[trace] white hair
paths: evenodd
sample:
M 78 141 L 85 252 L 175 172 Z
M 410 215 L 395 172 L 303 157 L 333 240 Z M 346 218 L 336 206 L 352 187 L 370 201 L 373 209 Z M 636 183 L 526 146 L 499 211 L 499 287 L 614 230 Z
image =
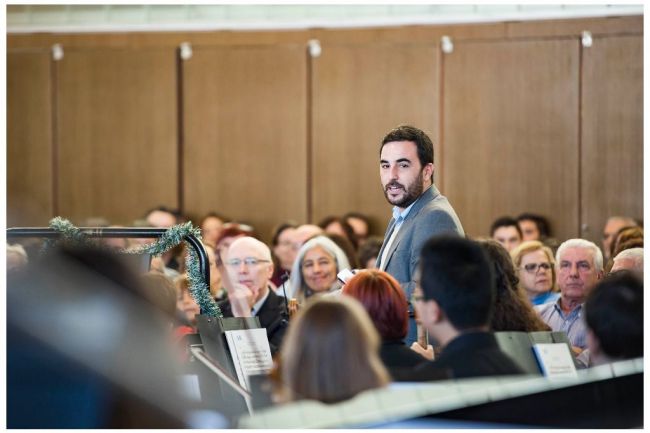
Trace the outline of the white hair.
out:
M 626 259 L 633 260 L 634 263 L 633 268 L 643 271 L 643 248 L 638 247 L 636 248 L 632 248 L 621 251 L 613 260 L 615 262 L 618 260 L 622 260 Z
M 247 244 L 255 248 L 263 256 L 260 258 L 267 260 L 272 261 L 272 257 L 270 249 L 266 244 L 259 240 L 255 238 L 249 236 L 245 236 L 235 240 L 230 246 L 228 250 L 229 251 L 235 246 L 242 244 Z
M 562 243 L 557 250 L 556 255 L 556 262 L 559 267 L 561 257 L 565 250 L 572 248 L 580 248 L 582 249 L 591 250 L 593 259 L 594 265 L 599 272 L 603 270 L 603 256 L 602 252 L 598 246 L 592 242 L 585 239 L 574 238 L 576 239 L 570 239 Z
M 346 255 L 340 247 L 333 241 L 329 238 L 323 235 L 319 235 L 305 242 L 298 252 L 292 268 L 290 280 L 290 288 L 287 294 L 289 298 L 297 297 L 299 293 L 303 288 L 304 283 L 301 270 L 301 266 L 306 253 L 315 247 L 321 247 L 333 257 L 335 261 L 337 273 L 343 269 L 350 268 L 350 264 Z

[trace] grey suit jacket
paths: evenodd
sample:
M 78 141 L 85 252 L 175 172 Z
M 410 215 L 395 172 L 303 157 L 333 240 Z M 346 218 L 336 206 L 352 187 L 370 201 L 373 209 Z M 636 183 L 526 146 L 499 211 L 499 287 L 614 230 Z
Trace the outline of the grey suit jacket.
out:
M 394 277 L 400 283 L 409 301 L 415 287 L 414 276 L 419 260 L 421 249 L 425 242 L 434 235 L 449 233 L 464 236 L 464 231 L 458 217 L 448 201 L 437 189 L 434 184 L 417 199 L 403 223 L 390 248 L 386 260 L 385 271 Z M 378 267 L 386 244 L 392 233 L 395 222 L 394 218 L 390 221 L 386 231 L 384 241 L 377 260 Z

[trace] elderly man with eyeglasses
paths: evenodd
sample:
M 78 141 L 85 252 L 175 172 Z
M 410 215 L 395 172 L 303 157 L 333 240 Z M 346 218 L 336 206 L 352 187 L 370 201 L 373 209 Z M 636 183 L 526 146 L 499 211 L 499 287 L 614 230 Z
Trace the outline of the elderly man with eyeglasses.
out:
M 233 242 L 228 249 L 226 258 L 221 268 L 223 282 L 228 294 L 228 299 L 219 304 L 224 317 L 258 317 L 261 326 L 266 329 L 272 355 L 279 349 L 288 324 L 288 317 L 283 299 L 274 293 L 269 286 L 274 267 L 271 256 L 271 251 L 263 242 L 251 237 L 241 237 Z
M 561 296 L 557 301 L 535 307 L 542 318 L 554 331 L 564 331 L 577 354 L 587 347 L 586 336 L 586 326 L 584 318 L 584 303 L 588 294 L 603 276 L 603 256 L 601 250 L 592 242 L 582 239 L 570 239 L 561 244 L 556 253 L 556 269 L 557 281 Z

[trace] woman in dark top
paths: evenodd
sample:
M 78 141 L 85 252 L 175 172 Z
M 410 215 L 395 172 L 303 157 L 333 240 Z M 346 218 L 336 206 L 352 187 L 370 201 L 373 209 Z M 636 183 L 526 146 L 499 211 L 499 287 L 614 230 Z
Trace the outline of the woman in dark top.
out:
M 406 346 L 403 340 L 406 336 L 408 328 L 408 306 L 406 298 L 401 288 L 395 279 L 386 272 L 377 270 L 364 270 L 359 272 L 346 283 L 342 292 L 347 295 L 356 298 L 365 308 L 378 331 L 382 339 L 380 351 L 380 358 L 393 377 L 397 376 L 396 372 L 402 369 L 412 367 L 425 361 L 426 359 Z

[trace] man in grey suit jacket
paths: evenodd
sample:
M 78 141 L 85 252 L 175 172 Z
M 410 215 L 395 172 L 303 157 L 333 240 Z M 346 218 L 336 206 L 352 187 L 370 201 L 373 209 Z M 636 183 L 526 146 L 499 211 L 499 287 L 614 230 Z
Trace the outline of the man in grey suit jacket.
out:
M 418 264 L 421 250 L 425 242 L 434 235 L 454 233 L 464 237 L 464 232 L 458 217 L 446 198 L 437 189 L 433 184 L 434 160 L 433 145 L 429 137 L 421 130 L 412 126 L 402 125 L 389 132 L 382 141 L 380 152 L 380 176 L 385 196 L 388 202 L 393 205 L 393 217 L 389 222 L 382 247 L 377 260 L 377 266 L 392 275 L 401 285 L 409 302 L 409 311 L 411 315 L 406 341 L 409 345 L 417 339 L 415 321 L 413 317 L 413 307 L 410 302 L 415 286 L 414 278 Z

